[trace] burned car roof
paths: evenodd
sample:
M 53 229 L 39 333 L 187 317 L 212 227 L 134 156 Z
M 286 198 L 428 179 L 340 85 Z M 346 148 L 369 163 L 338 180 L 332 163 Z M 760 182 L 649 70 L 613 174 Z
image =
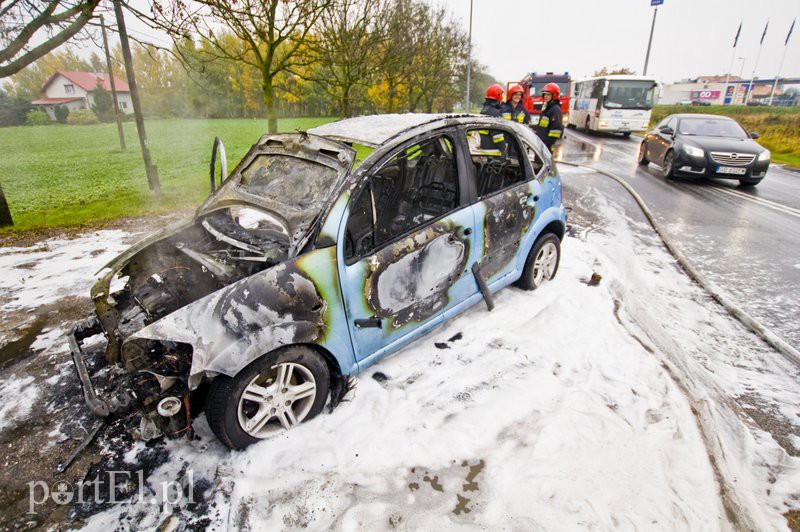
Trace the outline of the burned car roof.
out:
M 367 146 L 376 147 L 384 143 L 389 139 L 408 129 L 443 118 L 450 116 L 445 114 L 431 114 L 408 113 L 404 114 L 395 114 L 364 116 L 346 119 L 330 123 L 310 129 L 308 133 L 342 141 L 361 144 Z

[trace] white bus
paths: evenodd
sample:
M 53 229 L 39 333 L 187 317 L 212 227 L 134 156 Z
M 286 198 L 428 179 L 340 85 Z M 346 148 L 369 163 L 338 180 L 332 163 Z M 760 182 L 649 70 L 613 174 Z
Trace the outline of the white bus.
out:
M 570 125 L 588 130 L 618 133 L 628 137 L 632 132 L 645 132 L 648 128 L 652 108 L 656 101 L 658 84 L 655 79 L 643 76 L 621 75 L 611 75 L 573 82 L 573 91 L 570 114 Z

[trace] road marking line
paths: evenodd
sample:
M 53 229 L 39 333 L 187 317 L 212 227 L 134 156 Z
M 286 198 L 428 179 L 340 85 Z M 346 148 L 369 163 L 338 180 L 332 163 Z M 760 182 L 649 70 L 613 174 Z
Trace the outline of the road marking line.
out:
M 739 191 L 732 190 L 728 188 L 716 186 L 711 186 L 710 189 L 717 191 L 749 201 L 793 216 L 800 217 L 800 210 L 768 200 L 752 196 Z

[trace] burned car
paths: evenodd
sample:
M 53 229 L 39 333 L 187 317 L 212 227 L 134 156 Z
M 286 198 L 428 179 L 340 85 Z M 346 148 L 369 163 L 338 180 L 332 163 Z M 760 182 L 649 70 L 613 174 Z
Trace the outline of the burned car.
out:
M 188 221 L 142 240 L 106 266 L 91 292 L 97 315 L 75 327 L 68 338 L 87 404 L 95 415 L 109 419 L 135 407 L 141 414 L 138 430 L 142 438 L 190 433 L 192 418 L 204 410 L 211 429 L 226 446 L 239 449 L 316 416 L 327 403 L 335 406 L 347 389 L 348 378 L 483 299 L 491 310 L 491 293 L 513 283 L 531 290 L 556 275 L 566 223 L 560 179 L 548 151 L 525 126 L 488 117 L 408 114 L 352 118 L 297 133 L 264 135 Z M 101 365 L 118 371 L 119 385 L 112 394 L 95 388 L 83 341 L 99 334 L 106 343 Z

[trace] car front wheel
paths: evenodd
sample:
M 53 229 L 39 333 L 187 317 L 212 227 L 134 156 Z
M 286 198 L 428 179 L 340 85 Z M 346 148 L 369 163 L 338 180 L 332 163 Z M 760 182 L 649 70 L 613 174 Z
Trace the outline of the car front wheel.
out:
M 260 440 L 289 429 L 316 416 L 323 408 L 329 392 L 330 378 L 327 364 L 316 352 L 306 346 L 291 346 L 260 357 L 245 368 L 234 377 L 218 376 L 211 384 L 206 401 L 206 413 L 209 426 L 222 443 L 233 449 L 242 449 Z
M 560 258 L 560 239 L 554 233 L 547 233 L 539 238 L 533 247 L 526 261 L 522 275 L 517 284 L 520 287 L 527 290 L 534 290 L 546 282 L 554 278 L 558 269 Z
M 637 160 L 639 165 L 643 165 L 644 166 L 648 165 L 650 161 L 646 158 L 646 143 L 643 141 L 640 146 L 640 147 Z
M 662 173 L 665 178 L 674 178 L 674 154 L 672 150 L 671 150 L 666 153 L 662 167 Z

